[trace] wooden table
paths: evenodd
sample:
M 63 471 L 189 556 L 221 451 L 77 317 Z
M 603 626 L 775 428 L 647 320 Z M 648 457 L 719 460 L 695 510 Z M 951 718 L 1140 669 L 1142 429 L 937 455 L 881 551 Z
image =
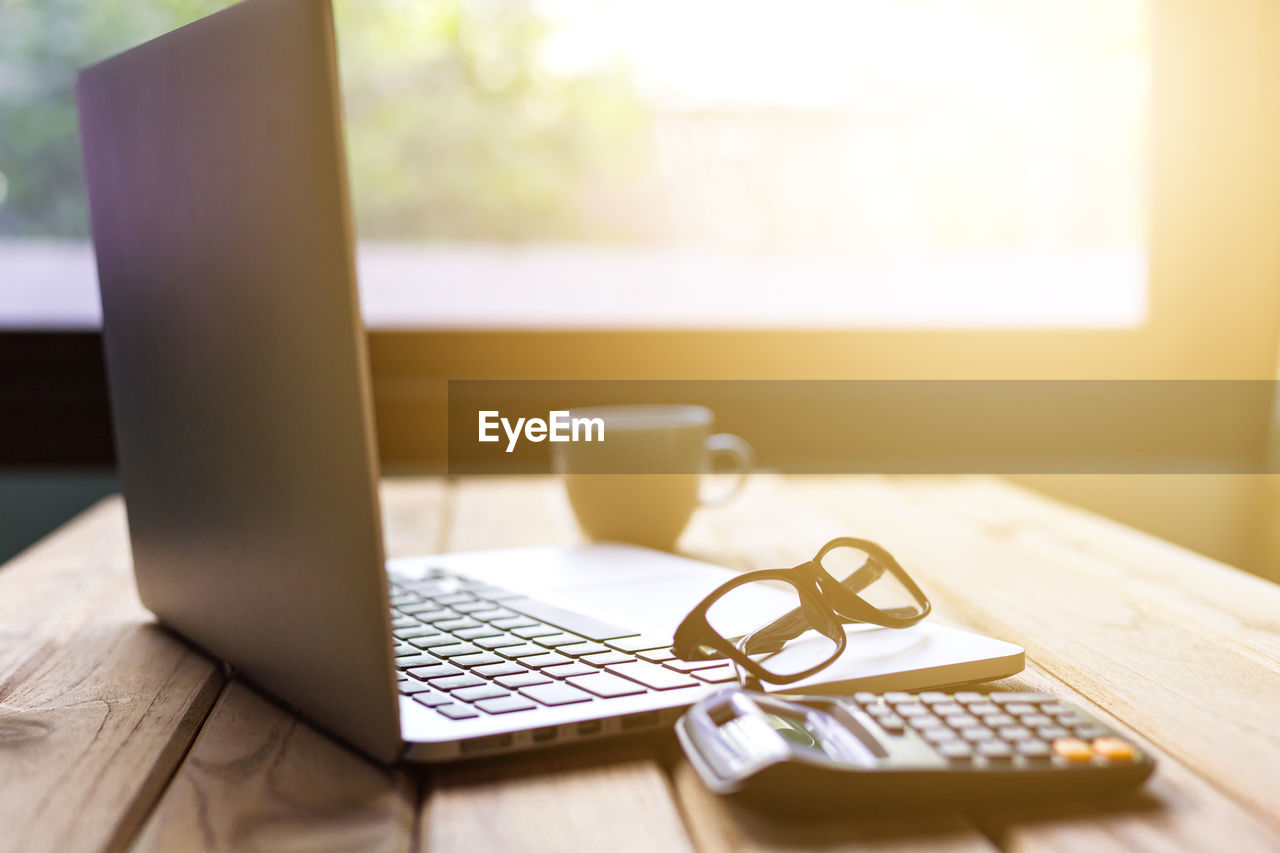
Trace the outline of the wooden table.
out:
M 0 569 L 0 849 L 18 851 L 243 849 L 485 850 L 987 850 L 1280 849 L 1280 587 L 1120 526 L 989 478 L 760 477 L 735 504 L 700 514 L 681 543 L 690 555 L 736 567 L 793 565 L 833 534 L 854 533 L 880 540 L 902 558 L 932 596 L 940 619 L 1020 643 L 1027 648 L 1028 670 L 1001 687 L 1042 689 L 1066 697 L 1154 744 L 1161 764 L 1143 792 L 1100 809 L 1062 806 L 807 822 L 770 820 L 723 804 L 704 789 L 668 738 L 606 743 L 425 770 L 377 767 L 300 721 L 155 624 L 137 601 L 130 574 L 122 503 L 109 498 Z M 557 483 L 545 479 L 389 480 L 383 488 L 390 555 L 573 541 L 578 535 Z

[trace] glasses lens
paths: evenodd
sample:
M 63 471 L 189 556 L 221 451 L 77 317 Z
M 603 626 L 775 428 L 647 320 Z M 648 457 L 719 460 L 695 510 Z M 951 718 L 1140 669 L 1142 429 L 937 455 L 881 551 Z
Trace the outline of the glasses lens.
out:
M 715 632 L 745 652 L 769 674 L 786 677 L 828 663 L 837 655 L 839 649 L 834 640 L 813 629 L 802 608 L 800 592 L 790 583 L 770 580 L 744 583 L 727 592 L 711 605 L 707 613 L 708 623 Z
M 871 557 L 867 552 L 855 547 L 844 546 L 832 549 L 822 557 L 821 564 L 828 573 L 851 588 L 865 601 L 885 613 L 900 618 L 908 618 L 918 615 L 921 610 L 921 603 L 901 581 L 897 575 Z

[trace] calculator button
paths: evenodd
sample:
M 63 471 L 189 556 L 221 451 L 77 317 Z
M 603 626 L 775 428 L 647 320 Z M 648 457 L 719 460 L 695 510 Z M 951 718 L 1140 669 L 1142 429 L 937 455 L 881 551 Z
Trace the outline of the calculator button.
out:
M 865 691 L 861 691 L 854 693 L 853 697 L 855 701 L 861 704 L 873 704 L 879 702 L 879 697 L 876 693 Z
M 908 722 L 911 727 L 918 730 L 945 728 L 943 721 L 931 715 L 918 715 L 909 718 Z
M 1072 733 L 1077 737 L 1084 739 L 1092 739 L 1105 737 L 1110 733 L 1107 729 L 1099 725 L 1091 724 L 1073 727 Z
M 953 702 L 935 704 L 932 709 L 934 713 L 940 716 L 946 716 L 956 714 L 962 714 L 966 712 L 963 707 Z
M 909 693 L 897 691 L 892 691 L 883 694 L 884 701 L 894 703 L 913 701 L 914 697 Z
M 1005 713 L 1016 715 L 1037 714 L 1037 709 L 1033 705 L 1022 703 L 1009 703 L 1004 706 Z
M 935 744 L 958 741 L 959 739 L 955 732 L 946 728 L 935 728 L 925 730 L 920 732 L 921 736 L 926 740 Z
M 1132 761 L 1136 759 L 1137 755 L 1135 748 L 1126 741 L 1115 737 L 1103 737 L 1094 740 L 1092 744 L 1094 751 L 1102 757 L 1112 761 Z
M 947 725 L 957 730 L 965 728 L 974 727 L 979 725 L 978 720 L 972 716 L 966 715 L 951 715 L 944 718 Z
M 895 709 L 898 714 L 905 717 L 912 717 L 930 715 L 930 710 L 921 704 L 911 703 L 905 703 L 897 705 Z
M 987 700 L 987 695 L 979 692 L 967 691 L 961 691 L 954 695 L 955 700 L 961 703 L 983 702 Z
M 993 728 L 1008 727 L 1017 725 L 1017 721 L 1013 716 L 1006 714 L 991 714 L 982 717 L 982 723 L 987 726 Z
M 1066 729 L 1058 726 L 1036 728 L 1036 736 L 1047 741 L 1052 741 L 1061 738 L 1065 738 L 1069 737 L 1071 733 Z
M 1051 751 L 1050 747 L 1046 742 L 1038 740 L 1025 740 L 1017 743 L 1014 747 L 1017 754 L 1029 759 L 1045 759 L 1051 757 Z
M 962 738 L 968 741 L 974 742 L 991 740 L 995 739 L 995 734 L 990 730 L 984 727 L 977 726 L 963 728 L 959 732 Z
M 1023 725 L 1027 726 L 1036 727 L 1050 726 L 1054 724 L 1054 720 L 1050 717 L 1042 714 L 1032 713 L 1021 715 L 1020 719 Z
M 899 717 L 891 715 L 878 717 L 877 721 L 881 728 L 890 733 L 899 733 L 904 731 L 905 727 L 904 721 Z
M 989 759 L 996 760 L 1005 760 L 1011 758 L 1013 751 L 1009 744 L 998 741 L 986 741 L 976 745 L 976 750 L 978 754 Z
M 999 714 L 1000 708 L 992 703 L 986 702 L 970 704 L 967 709 L 970 714 L 977 715 Z
M 998 728 L 998 734 L 1001 739 L 1007 741 L 1019 741 L 1028 740 L 1034 737 L 1031 731 L 1023 727 L 1013 726 Z
M 1059 738 L 1053 742 L 1053 750 L 1056 755 L 1070 762 L 1089 762 L 1093 756 L 1093 752 L 1089 744 L 1082 740 L 1075 738 Z
M 947 693 L 939 691 L 926 691 L 918 694 L 917 699 L 928 704 L 953 701 L 951 695 Z
M 960 742 L 938 744 L 935 748 L 938 754 L 947 759 L 953 761 L 968 761 L 973 755 L 972 749 L 967 743 Z

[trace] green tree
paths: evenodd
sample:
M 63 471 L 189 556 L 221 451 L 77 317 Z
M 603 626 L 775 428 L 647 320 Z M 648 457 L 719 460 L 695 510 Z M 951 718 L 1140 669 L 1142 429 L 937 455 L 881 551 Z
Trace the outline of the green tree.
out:
M 624 236 L 626 217 L 611 220 L 586 209 L 583 200 L 612 185 L 625 185 L 642 160 L 639 143 L 647 118 L 620 71 L 567 77 L 546 73 L 538 61 L 548 28 L 527 0 L 336 0 L 335 4 L 357 222 L 361 237 L 416 239 L 585 239 Z M 0 235 L 84 236 L 87 222 L 73 91 L 75 70 L 229 4 L 219 0 L 0 0 L 0 186 L 8 186 L 0 203 Z

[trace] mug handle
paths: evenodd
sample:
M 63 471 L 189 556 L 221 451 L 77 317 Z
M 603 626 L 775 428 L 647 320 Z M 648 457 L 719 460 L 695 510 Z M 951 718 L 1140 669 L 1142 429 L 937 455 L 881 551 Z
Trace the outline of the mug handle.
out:
M 717 506 L 726 503 L 738 494 L 744 486 L 749 472 L 754 466 L 754 454 L 752 448 L 744 439 L 730 433 L 716 433 L 706 439 L 705 446 L 708 462 L 718 454 L 725 454 L 732 458 L 735 464 L 736 478 L 731 486 L 719 494 L 708 497 L 700 496 L 699 501 L 702 506 Z

